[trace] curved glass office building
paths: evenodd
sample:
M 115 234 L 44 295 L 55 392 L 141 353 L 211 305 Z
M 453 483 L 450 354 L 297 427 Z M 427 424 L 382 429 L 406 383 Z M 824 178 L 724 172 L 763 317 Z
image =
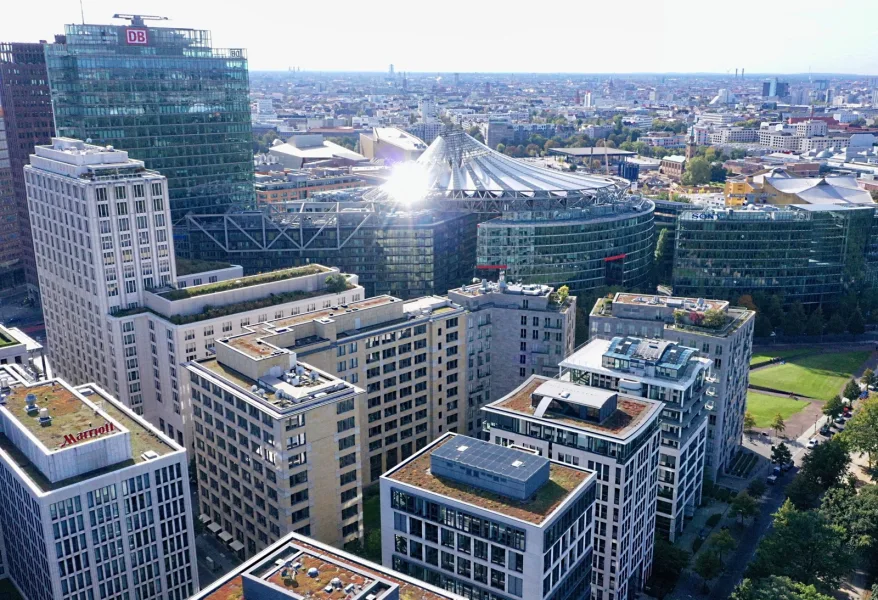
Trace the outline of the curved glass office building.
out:
M 556 286 L 567 285 L 576 293 L 614 285 L 636 288 L 647 281 L 654 252 L 653 201 L 626 194 L 627 182 L 616 178 L 579 174 L 541 167 L 531 162 L 515 159 L 490 149 L 462 131 L 448 131 L 441 134 L 415 163 L 392 177 L 387 184 L 366 195 L 377 203 L 406 205 L 421 204 L 434 208 L 477 213 L 489 218 L 478 226 L 476 262 L 480 270 L 506 270 L 508 279 Z
M 725 298 L 758 291 L 783 294 L 786 303 L 817 304 L 832 300 L 845 291 L 845 285 L 855 280 L 874 280 L 876 263 L 875 244 L 877 233 L 875 207 L 867 205 L 803 205 L 780 209 L 690 211 L 681 214 L 677 223 L 673 274 L 675 295 Z

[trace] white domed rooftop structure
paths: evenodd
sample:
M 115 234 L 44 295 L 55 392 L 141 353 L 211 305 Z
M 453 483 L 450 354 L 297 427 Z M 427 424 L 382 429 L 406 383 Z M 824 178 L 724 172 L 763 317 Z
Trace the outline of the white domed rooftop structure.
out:
M 438 136 L 416 162 L 398 164 L 388 183 L 366 194 L 366 200 L 412 204 L 423 201 L 450 204 L 447 208 L 493 212 L 516 210 L 520 200 L 524 201 L 520 209 L 533 211 L 536 200 L 542 205 L 566 208 L 593 204 L 620 198 L 627 188 L 628 182 L 622 179 L 592 175 L 584 175 L 545 168 L 523 160 L 512 158 L 489 148 L 464 132 L 459 130 L 444 132 Z M 502 206 L 495 205 L 496 200 L 510 200 Z

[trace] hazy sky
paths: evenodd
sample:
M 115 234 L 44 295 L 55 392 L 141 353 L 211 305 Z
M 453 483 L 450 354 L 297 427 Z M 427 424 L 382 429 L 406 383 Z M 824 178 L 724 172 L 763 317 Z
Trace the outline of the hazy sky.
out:
M 211 29 L 215 47 L 247 47 L 252 70 L 276 70 L 298 65 L 303 70 L 354 70 L 385 71 L 392 62 L 397 71 L 490 72 L 577 72 L 600 73 L 653 72 L 727 72 L 742 67 L 749 73 L 839 72 L 878 75 L 878 47 L 875 40 L 878 6 L 877 0 L 636 0 L 551 2 L 515 0 L 459 0 L 355 2 L 351 0 L 277 0 L 246 2 L 187 0 L 82 0 L 87 23 L 111 23 L 115 12 L 139 12 L 170 17 L 166 25 Z M 79 0 L 1 0 L 5 6 L 0 21 L 0 41 L 37 41 L 61 32 L 64 24 L 81 21 Z

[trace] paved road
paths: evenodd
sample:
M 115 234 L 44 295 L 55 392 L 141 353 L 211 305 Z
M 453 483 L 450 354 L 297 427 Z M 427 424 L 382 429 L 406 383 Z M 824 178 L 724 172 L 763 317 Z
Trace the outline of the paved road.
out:
M 204 588 L 224 574 L 230 571 L 239 565 L 241 561 L 237 559 L 231 551 L 214 536 L 208 532 L 195 536 L 199 580 L 200 588 Z M 215 571 L 210 570 L 205 560 L 207 557 L 211 557 L 217 566 Z

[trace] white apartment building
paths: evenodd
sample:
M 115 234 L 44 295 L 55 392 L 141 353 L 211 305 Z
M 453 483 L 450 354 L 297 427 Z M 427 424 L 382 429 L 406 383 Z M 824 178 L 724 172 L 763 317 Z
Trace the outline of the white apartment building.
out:
M 482 429 L 482 416 L 479 409 L 488 402 L 506 395 L 533 374 L 552 376 L 557 372 L 557 365 L 574 350 L 575 338 L 576 296 L 568 296 L 562 301 L 551 286 L 507 284 L 502 273 L 498 283 L 484 281 L 448 291 L 450 301 L 467 309 L 466 340 L 466 389 L 467 397 L 466 430 L 471 435 L 478 435 Z
M 493 600 L 515 598 L 526 600 L 572 600 L 590 597 L 596 474 L 577 467 L 550 460 L 521 449 L 507 448 L 469 437 L 448 433 L 381 477 L 382 563 L 403 574 L 474 600 Z
M 656 531 L 672 541 L 682 532 L 686 517 L 691 517 L 701 500 L 706 446 L 708 405 L 717 395 L 711 384 L 715 380 L 708 374 L 713 362 L 697 356 L 697 351 L 666 340 L 648 340 L 632 337 L 616 337 L 611 340 L 593 339 L 560 364 L 565 377 L 577 384 L 616 391 L 630 396 L 662 402 Z
M 652 570 L 660 448 L 659 418 L 662 407 L 661 402 L 624 396 L 618 392 L 587 387 L 567 381 L 534 376 L 507 396 L 485 407 L 486 430 L 494 444 L 532 449 L 541 456 L 595 471 L 597 479 L 592 568 L 592 599 L 607 600 L 635 597 L 642 589 Z
M 27 600 L 109 599 L 186 600 L 199 589 L 186 451 L 93 383 L 73 388 L 60 378 L 33 383 L 18 366 L 4 365 L 0 369 L 0 494 L 5 500 L 0 506 L 0 525 L 6 561 L 4 573 Z
M 749 310 L 731 307 L 727 301 L 674 297 L 643 296 L 627 293 L 618 293 L 611 299 L 600 298 L 592 309 L 589 319 L 590 338 L 610 339 L 620 336 L 632 336 L 670 340 L 698 351 L 699 355 L 713 361 L 710 384 L 716 395 L 707 405 L 709 411 L 706 456 L 706 465 L 710 477 L 714 479 L 730 465 L 741 444 L 752 347 L 755 313 Z M 725 322 L 719 328 L 711 329 L 689 325 L 675 320 L 675 311 L 682 310 L 703 315 L 709 310 L 718 311 L 724 315 Z
M 721 126 L 727 126 L 745 119 L 741 115 L 732 113 L 703 113 L 698 115 L 697 119 L 699 124 L 703 124 Z
M 37 146 L 25 171 L 30 216 L 46 326 L 50 362 L 57 375 L 75 383 L 97 382 L 140 413 L 144 403 L 138 380 L 129 379 L 126 365 L 110 359 L 115 355 L 113 328 L 108 316 L 118 311 L 139 306 L 145 289 L 174 282 L 175 270 L 171 241 L 166 179 L 158 174 L 145 170 L 142 162 L 129 159 L 128 153 L 64 138 L 53 138 L 52 146 Z
M 713 132 L 708 135 L 709 144 L 745 143 L 753 143 L 757 142 L 759 136 L 758 134 L 759 130 L 750 128 L 733 127 L 729 128 L 723 128 Z
M 828 126 L 826 122 L 821 120 L 807 120 L 795 124 L 795 129 L 796 135 L 801 137 L 824 136 L 828 134 Z

